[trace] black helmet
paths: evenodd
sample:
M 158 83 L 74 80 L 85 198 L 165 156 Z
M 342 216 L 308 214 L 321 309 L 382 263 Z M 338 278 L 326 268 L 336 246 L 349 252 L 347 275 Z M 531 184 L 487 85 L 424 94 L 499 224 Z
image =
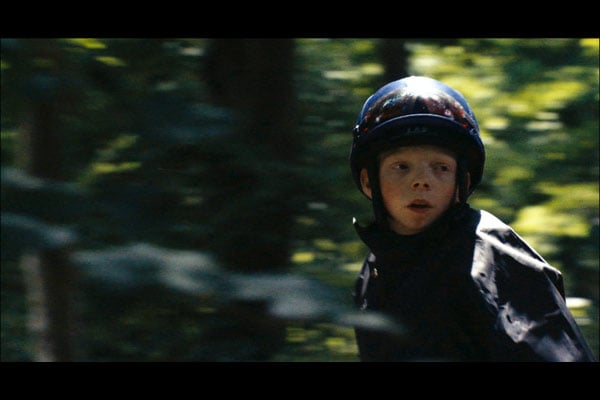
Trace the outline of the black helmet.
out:
M 462 194 L 463 199 L 470 195 L 482 179 L 485 157 L 484 147 L 479 134 L 479 127 L 474 114 L 464 97 L 457 91 L 443 83 L 432 78 L 417 76 L 413 76 L 387 83 L 367 99 L 359 115 L 353 131 L 353 140 L 350 157 L 350 161 L 353 178 L 358 187 L 362 191 L 360 180 L 360 170 L 371 165 L 372 160 L 382 150 L 395 146 L 429 144 L 448 148 L 454 151 L 464 170 L 470 173 L 470 186 L 467 193 Z

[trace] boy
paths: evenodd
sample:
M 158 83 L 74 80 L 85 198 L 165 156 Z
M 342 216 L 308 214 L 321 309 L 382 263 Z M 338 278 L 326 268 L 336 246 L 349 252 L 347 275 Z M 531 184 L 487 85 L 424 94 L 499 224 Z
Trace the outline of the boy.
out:
M 370 250 L 356 281 L 353 297 L 359 309 L 383 313 L 394 318 L 403 329 L 400 334 L 356 327 L 355 332 L 361 361 L 594 361 L 594 356 L 566 305 L 561 273 L 551 266 L 509 227 L 488 212 L 471 209 L 466 200 L 482 180 L 485 152 L 475 116 L 462 95 L 442 82 L 426 77 L 408 77 L 384 85 L 365 102 L 354 129 L 350 161 L 353 178 L 360 191 L 371 200 L 375 219 L 367 228 L 354 222 L 357 233 Z

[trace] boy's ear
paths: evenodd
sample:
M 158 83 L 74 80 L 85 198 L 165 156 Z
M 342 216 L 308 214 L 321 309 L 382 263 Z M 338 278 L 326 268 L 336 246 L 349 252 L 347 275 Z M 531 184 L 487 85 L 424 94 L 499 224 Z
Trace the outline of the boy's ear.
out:
M 360 173 L 360 181 L 363 193 L 370 199 L 372 199 L 372 191 L 369 179 L 367 169 L 363 168 Z

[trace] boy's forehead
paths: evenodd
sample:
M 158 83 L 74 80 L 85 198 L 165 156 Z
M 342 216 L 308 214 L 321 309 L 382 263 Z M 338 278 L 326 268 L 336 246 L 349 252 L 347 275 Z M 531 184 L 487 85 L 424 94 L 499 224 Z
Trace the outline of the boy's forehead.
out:
M 437 156 L 446 156 L 451 158 L 456 159 L 456 154 L 451 150 L 447 148 L 439 146 L 433 145 L 406 145 L 393 148 L 389 150 L 381 152 L 379 155 L 380 160 L 381 160 L 393 155 L 414 155 Z

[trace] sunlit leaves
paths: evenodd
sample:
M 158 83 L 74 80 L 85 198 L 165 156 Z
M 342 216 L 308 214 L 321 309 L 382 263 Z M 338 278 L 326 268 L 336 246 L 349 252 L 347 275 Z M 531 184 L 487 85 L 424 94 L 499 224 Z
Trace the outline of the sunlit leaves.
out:
M 542 205 L 530 206 L 522 208 L 518 214 L 517 219 L 512 225 L 514 229 L 523 234 L 541 234 L 549 236 L 561 236 L 586 237 L 589 233 L 590 224 L 582 216 L 571 213 L 560 213 L 550 207 Z
M 291 259 L 292 262 L 298 264 L 309 263 L 314 261 L 315 257 L 315 256 L 313 252 L 307 252 L 299 251 L 292 254 Z
M 112 67 L 119 67 L 127 65 L 124 61 L 116 57 L 108 56 L 99 56 L 95 59 L 102 63 Z
M 85 48 L 88 49 L 104 49 L 107 47 L 106 46 L 101 40 L 93 38 L 70 38 L 65 40 L 67 41 Z
M 581 209 L 587 208 L 593 210 L 598 208 L 600 200 L 598 196 L 599 190 L 599 182 L 590 182 L 588 183 L 575 183 L 562 185 L 558 185 L 549 183 L 540 184 L 539 187 L 542 192 L 552 195 L 552 200 L 548 202 L 549 205 L 558 209 L 568 210 Z
M 515 165 L 504 167 L 498 174 L 495 180 L 495 184 L 502 185 L 508 185 L 512 183 L 516 180 L 527 180 L 532 178 L 533 174 L 531 170 L 525 167 Z

